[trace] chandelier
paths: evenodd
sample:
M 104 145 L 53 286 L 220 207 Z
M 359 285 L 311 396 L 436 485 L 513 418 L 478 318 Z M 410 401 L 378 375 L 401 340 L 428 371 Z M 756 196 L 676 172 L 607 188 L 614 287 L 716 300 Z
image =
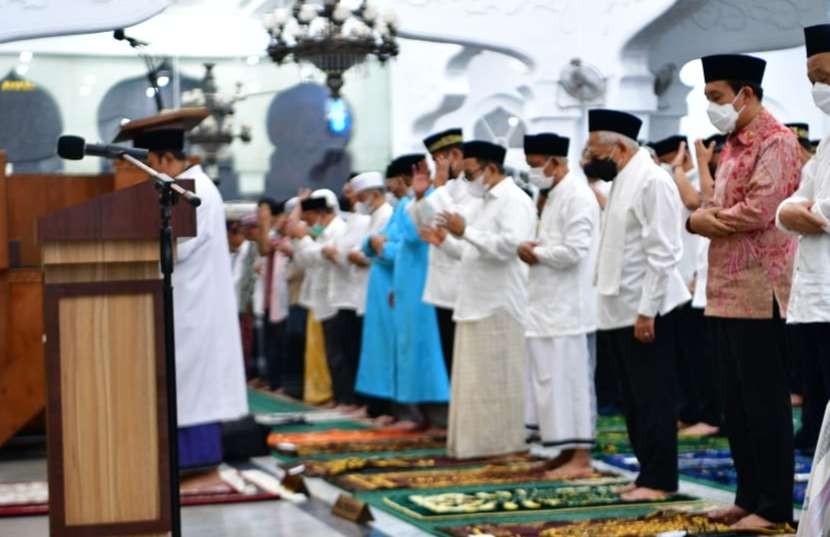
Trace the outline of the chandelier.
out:
M 367 0 L 298 0 L 292 8 L 278 8 L 265 16 L 265 26 L 271 38 L 267 51 L 272 60 L 280 66 L 287 61 L 312 64 L 325 73 L 327 85 L 333 98 L 339 98 L 344 81 L 343 74 L 353 66 L 364 63 L 370 55 L 374 55 L 381 63 L 398 55 L 396 20 L 393 13 L 382 14 Z
M 212 177 L 219 178 L 218 167 L 219 161 L 228 157 L 228 147 L 236 139 L 248 144 L 251 140 L 251 129 L 243 124 L 236 132 L 233 119 L 235 113 L 234 105 L 240 98 L 241 84 L 237 84 L 237 95 L 227 96 L 220 94 L 213 71 L 215 64 L 211 63 L 204 63 L 205 75 L 197 88 L 185 93 L 182 98 L 183 106 L 193 107 L 198 106 L 207 108 L 210 114 L 207 118 L 188 134 L 188 141 L 198 148 L 197 152 L 203 157 L 203 163 L 211 172 Z

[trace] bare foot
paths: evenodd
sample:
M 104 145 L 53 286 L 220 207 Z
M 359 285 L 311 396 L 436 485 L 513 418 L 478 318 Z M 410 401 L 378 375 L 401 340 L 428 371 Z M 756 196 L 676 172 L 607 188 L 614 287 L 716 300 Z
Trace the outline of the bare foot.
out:
M 723 523 L 730 524 L 737 522 L 750 514 L 748 511 L 736 505 L 734 505 L 728 508 L 716 510 L 707 513 L 710 520 Z
M 802 395 L 796 394 L 791 394 L 790 399 L 791 397 L 791 405 L 795 407 L 800 407 L 803 405 L 804 399 Z
M 719 432 L 719 428 L 706 423 L 701 422 L 681 430 L 679 434 L 680 437 L 691 437 L 698 438 L 711 436 L 715 435 Z
M 569 462 L 554 470 L 545 473 L 545 479 L 552 480 L 564 480 L 585 479 L 593 477 L 597 474 L 589 463 L 587 466 L 580 463 Z
M 382 415 L 373 419 L 374 424 L 380 427 L 387 427 L 395 423 L 396 419 L 392 416 L 388 415 Z
M 349 412 L 349 417 L 356 418 L 366 418 L 368 415 L 367 410 L 368 409 L 364 406 L 360 407 L 356 407 L 353 411 Z
M 635 490 L 637 487 L 634 483 L 630 483 L 632 484 L 629 484 L 617 487 L 613 491 L 621 495 Z
M 643 487 L 638 487 L 633 490 L 620 495 L 621 499 L 628 502 L 641 501 L 657 501 L 664 500 L 669 497 L 670 493 L 660 490 Z
M 731 529 L 744 530 L 758 530 L 770 528 L 775 524 L 755 514 L 750 514 L 740 519 L 738 522 L 731 525 Z
M 395 423 L 387 427 L 392 430 L 403 431 L 415 431 L 419 430 L 423 428 L 423 424 L 410 420 L 403 420 Z

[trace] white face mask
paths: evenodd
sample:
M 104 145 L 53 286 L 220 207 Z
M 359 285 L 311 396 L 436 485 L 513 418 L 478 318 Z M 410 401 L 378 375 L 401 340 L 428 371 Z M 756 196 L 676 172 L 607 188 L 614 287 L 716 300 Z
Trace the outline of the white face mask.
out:
M 830 115 L 830 85 L 816 81 L 812 88 L 812 94 L 815 105 L 824 113 Z
M 545 175 L 544 170 L 549 161 L 542 166 L 538 167 L 531 167 L 528 173 L 529 182 L 541 190 L 549 189 L 553 187 L 554 181 L 554 177 L 549 177 Z
M 367 215 L 371 214 L 371 209 L 367 203 L 358 201 L 354 205 L 354 211 L 358 214 Z
M 478 198 L 482 198 L 486 195 L 487 189 L 485 183 L 485 175 L 482 171 L 468 186 L 470 195 Z
M 388 191 L 385 195 L 387 203 L 389 203 L 392 207 L 396 207 L 398 203 L 398 199 L 395 195 Z
M 723 134 L 729 134 L 733 132 L 740 114 L 744 109 L 736 110 L 734 104 L 741 92 L 739 91 L 735 98 L 730 104 L 719 104 L 712 102 L 709 103 L 707 113 L 712 124 L 717 129 Z
M 671 164 L 667 163 L 662 163 L 661 162 L 660 167 L 671 175 L 673 175 L 673 169 Z

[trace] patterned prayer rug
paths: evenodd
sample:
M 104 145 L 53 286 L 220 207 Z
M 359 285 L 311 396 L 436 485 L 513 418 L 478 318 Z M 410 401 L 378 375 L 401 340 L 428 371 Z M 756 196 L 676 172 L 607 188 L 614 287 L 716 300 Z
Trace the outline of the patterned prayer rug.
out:
M 357 472 L 382 471 L 414 469 L 432 469 L 474 467 L 484 465 L 504 465 L 522 462 L 529 462 L 541 460 L 532 455 L 526 453 L 499 457 L 459 460 L 444 456 L 428 457 L 410 457 L 404 456 L 394 457 L 350 457 L 338 458 L 325 461 L 309 461 L 303 462 L 305 475 L 311 477 L 333 477 L 348 473 Z
M 282 495 L 288 494 L 276 478 L 260 470 L 239 470 L 224 468 L 223 469 L 182 479 L 180 490 L 182 507 L 267 501 L 279 500 Z M 49 497 L 48 484 L 42 480 L 37 482 L 0 483 L 0 517 L 36 516 L 48 514 L 49 509 L 48 502 Z
M 737 477 L 730 451 L 726 449 L 719 450 L 706 450 L 695 452 L 679 454 L 678 463 L 681 476 L 706 485 L 734 490 L 737 483 Z M 812 463 L 810 458 L 801 454 L 796 454 L 795 463 L 794 504 L 799 507 L 803 502 Z M 635 472 L 639 472 L 639 463 L 633 455 L 616 454 L 618 455 L 602 455 L 600 459 L 614 466 Z
M 626 430 L 617 430 L 615 431 L 607 431 L 598 433 L 596 446 L 594 450 L 597 453 L 606 454 L 633 453 Z M 718 449 L 728 449 L 728 440 L 723 437 L 703 437 L 699 438 L 691 437 L 678 437 L 678 451 L 682 453 Z
M 676 535 L 717 536 L 721 537 L 755 535 L 784 535 L 793 533 L 793 529 L 787 526 L 765 531 L 737 532 L 725 525 L 711 522 L 704 514 L 669 511 L 663 511 L 646 516 L 634 518 L 620 518 L 600 520 L 589 520 L 577 522 L 541 522 L 521 524 L 481 524 L 442 528 L 438 528 L 444 533 L 453 537 L 468 537 L 474 535 L 489 535 L 495 537 L 652 537 L 656 535 Z
M 423 435 L 413 435 L 408 437 L 396 438 L 377 438 L 372 440 L 316 442 L 305 444 L 278 443 L 274 445 L 269 442 L 270 446 L 279 453 L 297 457 L 306 457 L 329 454 L 367 453 L 386 452 L 397 452 L 413 450 L 445 448 L 446 444 L 446 438 Z
M 549 468 L 546 460 L 537 462 L 517 462 L 502 464 L 493 464 L 472 468 L 454 468 L 430 470 L 419 470 L 373 473 L 354 473 L 338 476 L 332 480 L 335 485 L 350 491 L 368 491 L 406 489 L 433 489 L 451 487 L 461 487 L 481 485 L 494 485 L 542 482 L 549 481 L 545 475 Z M 625 479 L 613 474 L 604 474 L 597 472 L 593 477 L 569 482 L 572 483 L 622 483 Z
M 384 497 L 384 504 L 416 520 L 449 520 L 477 515 L 492 515 L 496 514 L 511 515 L 526 513 L 543 513 L 617 505 L 640 505 L 654 503 L 665 505 L 675 502 L 685 502 L 694 501 L 693 497 L 682 495 L 675 495 L 661 502 L 625 502 L 616 491 L 618 485 L 594 485 L 550 484 L 550 485 L 506 487 L 500 490 L 487 490 L 460 492 L 449 492 L 426 494 L 413 494 L 409 492 L 400 492 Z

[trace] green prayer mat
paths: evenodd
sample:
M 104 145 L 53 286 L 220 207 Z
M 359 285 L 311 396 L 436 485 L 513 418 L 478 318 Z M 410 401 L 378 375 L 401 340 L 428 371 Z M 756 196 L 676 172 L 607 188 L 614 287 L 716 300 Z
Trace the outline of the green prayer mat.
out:
M 541 486 L 520 485 L 487 490 L 482 489 L 465 492 L 447 492 L 441 493 L 428 491 L 397 493 L 386 496 L 383 500 L 386 505 L 410 518 L 421 520 L 453 520 L 470 516 L 527 513 L 545 513 L 550 514 L 564 510 L 577 510 L 605 506 L 639 505 L 657 503 L 668 505 L 678 502 L 693 501 L 697 498 L 685 495 L 675 495 L 661 502 L 625 502 L 615 490 L 620 485 L 573 485 L 566 483 L 548 484 Z
M 248 388 L 248 401 L 251 414 L 276 413 L 294 413 L 311 412 L 318 409 L 299 402 L 289 400 L 276 395 Z M 335 429 L 357 430 L 368 429 L 369 425 L 354 420 L 344 419 L 342 420 L 300 424 L 280 425 L 272 428 L 273 432 L 288 433 L 323 431 Z

